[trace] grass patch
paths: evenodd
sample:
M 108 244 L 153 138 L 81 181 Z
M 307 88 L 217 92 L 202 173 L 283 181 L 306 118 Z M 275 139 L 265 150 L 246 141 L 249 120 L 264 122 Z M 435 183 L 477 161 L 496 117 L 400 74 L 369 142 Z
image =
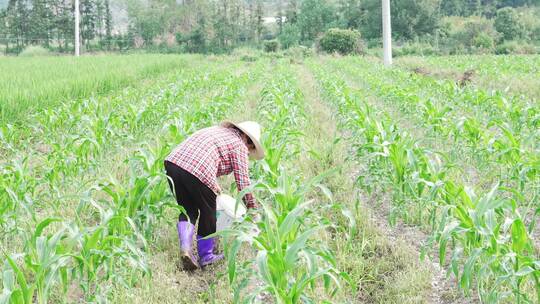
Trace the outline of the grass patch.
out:
M 84 56 L 79 58 L 63 56 L 53 57 L 27 57 L 23 58 L 5 57 L 0 57 L 0 120 L 4 123 L 12 123 L 25 118 L 40 109 L 52 107 L 67 99 L 83 98 L 121 88 L 147 77 L 151 77 L 169 70 L 182 68 L 191 57 L 156 55 L 139 55 L 117 56 L 109 55 L 105 56 Z

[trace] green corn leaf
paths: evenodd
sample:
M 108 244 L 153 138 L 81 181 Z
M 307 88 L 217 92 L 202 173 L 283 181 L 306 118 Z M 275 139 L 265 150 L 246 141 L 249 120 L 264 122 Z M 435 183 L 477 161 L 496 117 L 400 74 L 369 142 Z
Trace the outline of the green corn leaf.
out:
M 301 249 L 305 247 L 305 244 L 309 237 L 313 234 L 318 230 L 321 228 L 319 227 L 315 227 L 306 231 L 297 237 L 293 243 L 287 248 L 285 255 L 285 265 L 287 265 L 287 267 L 293 267 L 298 257 L 298 253 Z
M 295 223 L 298 223 L 300 215 L 305 209 L 312 201 L 312 200 L 297 206 L 291 211 L 289 212 L 279 227 L 279 234 L 281 237 L 285 237 L 291 230 L 294 226 Z
M 88 250 L 97 248 L 97 245 L 100 240 L 102 236 L 102 231 L 103 233 L 104 229 L 103 227 L 99 227 L 93 232 L 89 238 L 87 238 L 85 244 L 84 242 L 84 246 L 85 250 Z
M 527 266 L 520 268 L 514 275 L 519 277 L 526 276 L 535 271 L 532 267 L 528 266 Z
M 270 270 L 268 266 L 268 259 L 267 252 L 263 250 L 264 251 L 259 251 L 259 252 L 256 258 L 256 262 L 261 276 L 265 281 L 265 282 L 271 286 L 274 286 L 274 284 Z
M 5 289 L 1 295 L 0 293 L 0 304 L 5 304 L 16 303 L 18 302 L 12 301 L 11 301 L 13 293 L 13 291 Z
M 512 248 L 513 251 L 518 253 L 522 253 L 522 252 L 526 247 L 528 243 L 528 238 L 526 228 L 521 219 L 516 219 L 512 224 L 511 228 Z
M 477 260 L 481 253 L 481 249 L 474 249 L 473 253 L 469 257 L 466 262 L 463 268 L 463 270 L 460 281 L 460 285 L 463 290 L 468 294 L 469 291 L 471 287 L 471 285 L 473 278 L 473 272 L 476 268 L 475 266 Z
M 15 282 L 14 273 L 13 269 L 6 269 L 3 273 L 3 286 L 4 290 L 13 290 L 15 285 Z
M 59 222 L 63 221 L 59 218 L 47 218 L 39 223 L 36 228 L 34 233 L 33 236 L 34 239 L 41 235 L 44 229 L 49 225 L 54 222 Z
M 348 209 L 342 209 L 341 211 L 342 215 L 343 215 L 348 219 L 348 223 L 349 229 L 348 239 L 351 240 L 353 239 L 357 232 L 357 225 L 355 215 Z
M 231 284 L 234 282 L 236 273 L 236 266 L 237 254 L 239 250 L 242 243 L 238 240 L 234 240 L 232 246 L 231 246 L 227 256 L 228 274 L 229 281 Z
M 503 205 L 505 201 L 506 200 L 499 199 L 496 197 L 496 193 L 498 189 L 498 184 L 497 184 L 490 190 L 491 191 L 481 198 L 476 206 L 476 212 L 477 216 L 482 216 L 486 211 L 496 209 Z
M 10 256 L 6 256 L 7 261 L 13 270 L 15 274 L 17 282 L 21 288 L 20 291 L 14 292 L 12 295 L 12 300 L 15 299 L 13 303 L 22 303 L 29 304 L 31 303 L 34 292 L 33 288 L 29 288 L 25 277 L 23 273 L 16 264 Z

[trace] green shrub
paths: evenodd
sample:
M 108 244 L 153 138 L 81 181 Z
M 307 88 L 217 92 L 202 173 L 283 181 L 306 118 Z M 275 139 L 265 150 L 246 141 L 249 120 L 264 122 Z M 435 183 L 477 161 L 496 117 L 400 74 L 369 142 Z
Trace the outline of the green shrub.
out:
M 401 56 L 412 55 L 417 55 L 424 56 L 435 55 L 439 52 L 431 45 L 427 43 L 413 42 L 415 43 L 406 43 L 401 46 L 393 48 L 393 55 L 397 57 Z
M 275 52 L 277 51 L 279 47 L 279 43 L 278 41 L 274 39 L 275 40 L 270 40 L 264 41 L 264 51 L 267 52 Z
M 295 46 L 283 51 L 282 53 L 283 57 L 285 57 L 289 58 L 291 63 L 298 63 L 303 62 L 305 58 L 310 57 L 312 57 L 315 53 L 314 49 L 309 47 L 303 46 Z
M 516 42 L 514 41 L 509 41 L 501 44 L 496 47 L 495 52 L 497 54 L 512 54 L 517 50 L 518 46 Z
M 373 39 L 369 39 L 367 42 L 367 48 L 371 49 L 374 48 L 383 48 L 381 39 L 377 38 Z
M 534 54 L 538 53 L 538 51 L 534 45 L 529 44 L 525 42 L 513 41 L 506 41 L 496 47 L 495 52 L 497 54 Z
M 46 48 L 39 46 L 27 46 L 19 55 L 19 56 L 24 57 L 28 57 L 45 56 L 49 56 L 50 54 L 49 50 L 46 49 Z
M 492 21 L 482 17 L 472 16 L 474 17 L 462 18 L 452 18 L 452 26 L 448 33 L 448 36 L 441 39 L 441 46 L 448 54 L 475 53 L 484 53 L 492 51 L 494 42 L 498 40 L 499 34 L 495 29 Z
M 531 40 L 536 41 L 540 41 L 540 26 L 536 26 L 538 27 L 533 28 L 530 34 L 530 36 Z
M 494 41 L 492 37 L 485 33 L 480 33 L 474 37 L 472 42 L 474 47 L 478 50 L 483 50 L 490 51 L 492 50 L 494 45 Z
M 240 47 L 242 48 L 237 48 L 232 51 L 231 55 L 238 58 L 242 61 L 248 62 L 252 62 L 256 61 L 262 56 L 262 52 L 259 50 L 252 48 L 244 47 Z
M 360 40 L 361 36 L 359 32 L 355 30 L 351 30 L 332 28 L 327 31 L 320 40 L 319 44 L 322 50 L 328 53 L 332 53 L 337 52 L 341 54 L 362 53 L 364 48 Z
M 497 11 L 497 15 L 494 22 L 495 29 L 502 34 L 502 38 L 505 40 L 511 40 L 521 38 L 525 36 L 526 31 L 524 26 L 520 20 L 519 16 L 515 9 L 510 7 L 506 7 Z
M 314 53 L 313 49 L 305 46 L 295 46 L 297 47 L 292 47 L 284 51 L 284 55 L 295 58 L 301 58 L 310 57 L 314 55 Z

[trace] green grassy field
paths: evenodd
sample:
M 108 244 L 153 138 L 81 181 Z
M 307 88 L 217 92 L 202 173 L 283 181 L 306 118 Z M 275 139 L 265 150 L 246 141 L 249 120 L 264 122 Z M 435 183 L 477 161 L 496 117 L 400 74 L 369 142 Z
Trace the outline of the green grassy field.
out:
M 66 56 L 26 58 L 3 57 L 0 61 L 0 117 L 3 121 L 15 122 L 19 118 L 23 119 L 39 110 L 54 107 L 66 100 L 89 97 L 93 95 L 98 95 L 139 82 L 144 79 L 155 77 L 170 70 L 178 69 L 186 64 L 186 60 L 178 56 L 150 55 L 140 55 L 118 56 L 105 55 L 101 56 L 84 56 L 80 58 L 75 58 Z
M 487 72 L 463 86 L 450 77 L 410 71 L 419 65 L 431 71 L 440 68 L 465 71 L 470 65 L 457 65 L 461 57 L 410 58 L 391 69 L 384 68 L 377 58 L 320 56 L 298 59 L 265 57 L 249 63 L 235 57 L 138 55 L 71 58 L 0 58 L 0 67 L 11 72 L 0 75 L 0 104 L 2 111 L 0 130 L 0 230 L 2 303 L 69 303 L 88 302 L 143 303 L 537 303 L 540 299 L 540 236 L 536 221 L 540 212 L 540 112 L 535 88 L 497 91 L 503 83 Z M 199 128 L 216 124 L 225 119 L 259 121 L 263 127 L 263 141 L 268 157 L 252 164 L 251 175 L 257 185 L 254 192 L 261 203 L 262 222 L 255 222 L 249 217 L 221 237 L 221 248 L 226 254 L 225 262 L 189 274 L 178 267 L 179 254 L 175 223 L 179 211 L 169 190 L 163 170 L 163 160 L 173 147 Z M 533 79 L 526 84 L 534 87 L 538 71 L 531 67 L 540 57 L 466 58 L 476 70 L 488 65 L 504 78 Z M 226 190 L 232 181 L 229 177 L 221 182 Z

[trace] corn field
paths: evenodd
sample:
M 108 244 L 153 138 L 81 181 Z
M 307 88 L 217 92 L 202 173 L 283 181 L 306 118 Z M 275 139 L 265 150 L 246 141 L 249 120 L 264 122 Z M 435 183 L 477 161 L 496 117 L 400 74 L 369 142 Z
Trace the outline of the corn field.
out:
M 139 55 L 86 57 L 76 64 L 69 58 L 56 58 L 41 62 L 32 77 L 16 67 L 38 59 L 0 59 L 0 69 L 12 71 L 0 77 L 0 254 L 0 303 L 350 303 L 540 303 L 540 233 L 537 221 L 540 211 L 540 107 L 534 93 L 486 86 L 481 80 L 463 86 L 458 81 L 410 72 L 405 64 L 386 69 L 376 58 L 320 56 L 298 59 L 262 57 L 251 63 L 232 56 L 181 56 Z M 178 268 L 178 245 L 174 230 L 180 208 L 169 190 L 163 166 L 164 157 L 195 130 L 217 124 L 225 119 L 258 121 L 263 127 L 263 141 L 267 154 L 264 160 L 251 163 L 252 191 L 260 203 L 260 208 L 229 229 L 218 233 L 226 261 L 190 275 Z M 539 76 L 537 56 L 510 59 L 448 58 L 428 62 L 430 69 L 457 67 L 456 60 L 466 60 L 485 75 L 495 71 L 501 75 Z M 404 242 L 388 241 L 387 231 L 374 229 L 373 211 L 388 205 L 384 218 L 392 227 L 404 225 L 424 236 L 418 249 Z M 443 279 L 456 297 L 445 301 L 433 300 L 434 269 L 431 260 L 446 270 Z M 241 196 L 226 178 L 221 184 L 241 202 Z

